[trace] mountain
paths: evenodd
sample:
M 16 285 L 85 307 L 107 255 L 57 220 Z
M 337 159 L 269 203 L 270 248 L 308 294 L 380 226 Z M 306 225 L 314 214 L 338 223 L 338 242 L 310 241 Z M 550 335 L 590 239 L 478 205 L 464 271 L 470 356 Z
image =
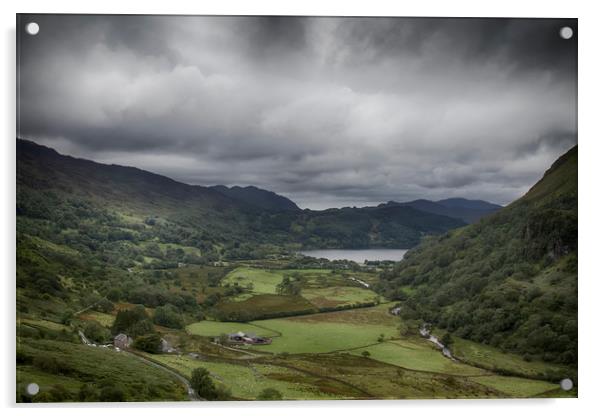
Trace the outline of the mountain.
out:
M 438 201 L 433 201 L 421 199 L 402 203 L 391 201 L 386 204 L 381 204 L 381 206 L 388 205 L 409 206 L 422 211 L 454 218 L 459 219 L 469 224 L 477 221 L 481 218 L 491 214 L 503 207 L 485 201 L 477 200 L 471 200 L 460 198 L 451 198 Z
M 407 319 L 417 319 L 431 323 L 458 336 L 522 354 L 527 359 L 539 359 L 577 365 L 577 146 L 558 159 L 536 184 L 520 199 L 473 224 L 424 241 L 406 254 L 404 259 L 392 272 L 382 274 L 381 291 L 401 301 L 402 316 Z
M 245 204 L 270 211 L 275 211 L 298 210 L 300 209 L 294 202 L 287 198 L 270 191 L 265 190 L 252 186 L 243 187 L 237 186 L 233 186 L 229 188 L 223 185 L 219 185 L 208 188 L 218 192 L 230 198 Z
M 457 219 L 417 210 L 411 207 L 374 207 L 333 209 L 321 211 L 301 210 L 291 201 L 272 192 L 253 187 L 206 187 L 189 185 L 137 168 L 103 164 L 63 155 L 50 148 L 20 138 L 17 142 L 17 211 L 20 229 L 38 236 L 43 228 L 48 239 L 74 239 L 95 249 L 108 241 L 133 241 L 138 245 L 149 240 L 202 249 L 204 262 L 218 257 L 255 258 L 265 255 L 265 250 L 274 250 L 273 245 L 309 248 L 360 248 L 375 247 L 408 248 L 417 244 L 423 236 L 442 233 L 465 224 Z
M 439 204 L 445 206 L 449 208 L 463 208 L 468 209 L 479 210 L 492 211 L 499 210 L 502 206 L 495 204 L 490 203 L 486 201 L 478 200 L 470 200 L 463 198 L 449 198 L 437 201 L 435 201 Z

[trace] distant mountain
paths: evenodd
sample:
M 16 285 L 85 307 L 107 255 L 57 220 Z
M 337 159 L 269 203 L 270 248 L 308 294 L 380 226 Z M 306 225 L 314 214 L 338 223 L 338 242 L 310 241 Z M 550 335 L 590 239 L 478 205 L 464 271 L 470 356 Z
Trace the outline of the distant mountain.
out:
M 536 184 L 523 197 L 472 225 L 451 231 L 444 235 L 427 239 L 407 253 L 403 260 L 393 272 L 385 274 L 381 283 L 383 293 L 402 300 L 402 316 L 407 319 L 420 319 L 459 336 L 522 354 L 527 359 L 540 359 L 574 365 L 577 361 L 577 176 L 578 155 L 575 147 L 558 159 Z
M 227 255 L 238 258 L 260 255 L 261 245 L 280 245 L 293 244 L 307 248 L 360 248 L 375 247 L 408 248 L 417 244 L 423 236 L 442 233 L 465 224 L 460 220 L 403 206 L 331 209 L 322 211 L 302 210 L 292 201 L 275 193 L 254 187 L 197 186 L 189 185 L 138 168 L 103 164 L 63 155 L 50 148 L 25 140 L 17 140 L 17 217 L 55 225 L 55 231 L 70 229 L 90 231 L 88 238 L 99 238 L 98 246 L 109 233 L 113 239 L 125 234 L 132 238 L 153 238 L 160 241 L 213 250 L 217 253 L 225 253 L 219 248 L 228 247 Z M 89 224 L 96 224 L 92 231 Z
M 380 206 L 391 205 L 408 206 L 423 211 L 439 215 L 442 215 L 462 220 L 466 223 L 474 223 L 483 217 L 491 214 L 502 208 L 502 206 L 479 200 L 471 200 L 460 198 L 451 198 L 437 201 L 433 201 L 422 199 L 402 203 L 391 201 Z
M 256 207 L 272 211 L 300 210 L 300 208 L 291 200 L 274 192 L 261 189 L 254 186 L 241 187 L 239 186 L 227 187 L 223 185 L 209 187 L 209 188 L 237 201 Z
M 445 206 L 449 208 L 461 208 L 477 210 L 487 210 L 494 211 L 502 208 L 502 206 L 485 201 L 481 200 L 471 200 L 463 198 L 449 198 L 437 201 L 435 201 L 439 204 Z

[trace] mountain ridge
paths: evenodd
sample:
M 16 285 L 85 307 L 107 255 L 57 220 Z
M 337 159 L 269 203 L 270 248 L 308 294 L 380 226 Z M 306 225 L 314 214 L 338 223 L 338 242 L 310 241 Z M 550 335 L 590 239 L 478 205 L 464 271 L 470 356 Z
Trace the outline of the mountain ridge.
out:
M 296 244 L 306 248 L 366 248 L 373 247 L 408 248 L 417 244 L 424 235 L 437 234 L 464 225 L 463 221 L 442 215 L 417 210 L 410 207 L 393 207 L 335 208 L 321 211 L 301 210 L 290 200 L 272 192 L 253 187 L 207 187 L 185 184 L 167 177 L 133 167 L 103 164 L 60 154 L 53 149 L 29 141 L 17 139 L 17 211 L 19 215 L 58 220 L 63 216 L 57 209 L 61 205 L 63 211 L 71 211 L 84 202 L 98 209 L 128 217 L 146 218 L 153 223 L 165 221 L 170 224 L 168 234 L 174 234 L 176 229 L 187 235 L 197 235 L 196 241 L 203 235 L 215 244 L 276 244 Z
M 468 224 L 473 223 L 497 211 L 502 208 L 500 205 L 494 204 L 481 200 L 471 200 L 463 198 L 450 198 L 437 201 L 433 201 L 425 199 L 421 199 L 405 202 L 390 201 L 384 204 L 378 206 L 394 205 L 403 206 L 409 206 L 417 209 L 423 211 L 459 219 Z

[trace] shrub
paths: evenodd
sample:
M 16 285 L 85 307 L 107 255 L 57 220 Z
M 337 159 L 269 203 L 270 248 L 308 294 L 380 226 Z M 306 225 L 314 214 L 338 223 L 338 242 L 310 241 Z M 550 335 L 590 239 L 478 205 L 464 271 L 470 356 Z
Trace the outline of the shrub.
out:
M 111 334 L 109 330 L 101 325 L 95 321 L 90 321 L 85 324 L 83 331 L 84 335 L 89 339 L 95 342 L 100 343 L 104 343 L 110 341 L 111 337 Z
M 161 349 L 162 340 L 158 334 L 149 334 L 136 338 L 133 344 L 133 347 L 140 350 L 151 353 L 160 353 Z
M 100 401 L 105 402 L 121 402 L 125 401 L 126 396 L 124 390 L 119 386 L 106 386 L 101 389 L 100 394 Z
M 78 395 L 78 400 L 82 402 L 95 402 L 99 400 L 99 393 L 98 388 L 91 384 L 83 384 L 80 388 Z
M 283 398 L 281 393 L 277 390 L 273 388 L 266 388 L 261 391 L 257 398 L 259 400 L 265 401 L 282 400 Z
M 199 396 L 208 400 L 227 400 L 230 396 L 229 391 L 222 387 L 216 387 L 211 378 L 209 372 L 204 368 L 200 367 L 193 370 L 191 378 L 191 386 L 196 391 Z
M 33 365 L 39 369 L 45 372 L 53 374 L 69 374 L 72 370 L 69 364 L 66 362 L 47 355 L 42 356 L 36 356 L 33 360 Z

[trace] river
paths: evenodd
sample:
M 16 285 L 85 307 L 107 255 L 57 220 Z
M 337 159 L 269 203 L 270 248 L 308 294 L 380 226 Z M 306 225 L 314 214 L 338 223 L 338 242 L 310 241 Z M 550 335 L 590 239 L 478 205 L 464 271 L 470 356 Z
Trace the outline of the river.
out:
M 401 261 L 408 250 L 404 249 L 319 249 L 317 250 L 303 250 L 299 253 L 308 256 L 318 258 L 325 258 L 329 260 L 348 260 L 353 261 L 359 264 L 363 264 L 365 260 L 372 261 L 382 261 L 386 260 L 395 261 Z

